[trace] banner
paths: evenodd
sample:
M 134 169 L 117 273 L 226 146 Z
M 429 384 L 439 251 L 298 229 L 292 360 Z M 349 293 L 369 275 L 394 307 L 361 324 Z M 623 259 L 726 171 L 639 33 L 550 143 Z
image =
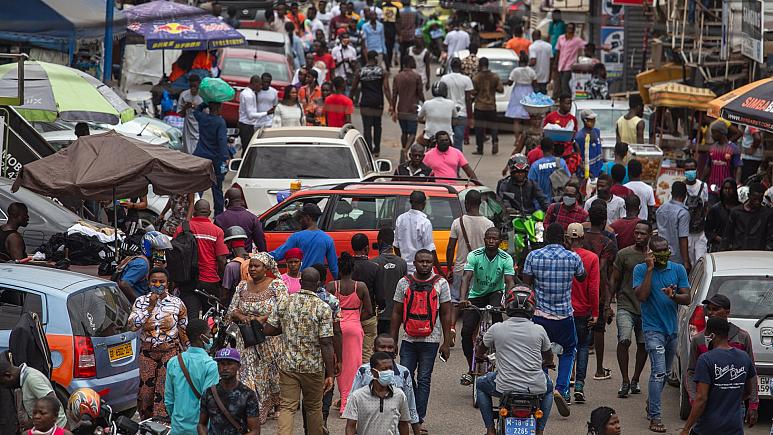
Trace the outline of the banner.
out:
M 742 0 L 743 9 L 741 30 L 742 38 L 742 45 L 741 50 L 742 54 L 760 63 L 764 62 L 764 2 L 761 0 Z
M 607 71 L 607 77 L 610 79 L 618 78 L 622 76 L 624 64 L 624 27 L 611 27 L 603 26 L 601 29 L 601 61 L 605 64 Z

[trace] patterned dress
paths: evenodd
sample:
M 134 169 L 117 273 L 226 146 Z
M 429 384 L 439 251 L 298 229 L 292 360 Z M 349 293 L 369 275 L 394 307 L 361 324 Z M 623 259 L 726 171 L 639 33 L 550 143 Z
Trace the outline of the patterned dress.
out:
M 280 355 L 282 344 L 280 337 L 267 337 L 264 343 L 246 349 L 240 333 L 237 337 L 237 348 L 241 355 L 240 381 L 249 388 L 256 392 L 260 401 L 260 418 L 261 424 L 265 424 L 268 416 L 279 404 L 279 373 L 277 363 L 277 359 Z M 281 279 L 273 279 L 265 290 L 259 293 L 254 293 L 247 290 L 248 282 L 242 280 L 237 286 L 228 312 L 229 317 L 236 308 L 246 315 L 251 317 L 268 316 L 276 307 L 278 301 L 288 296 L 287 287 Z

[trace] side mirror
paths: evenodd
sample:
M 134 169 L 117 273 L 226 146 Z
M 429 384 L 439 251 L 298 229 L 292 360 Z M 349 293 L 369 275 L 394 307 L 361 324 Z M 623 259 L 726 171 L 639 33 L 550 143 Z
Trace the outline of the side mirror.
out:
M 393 171 L 393 166 L 391 160 L 387 159 L 379 159 L 375 162 L 379 172 L 384 173 L 391 174 Z
M 229 166 L 229 170 L 233 172 L 238 172 L 242 159 L 232 159 L 230 162 Z

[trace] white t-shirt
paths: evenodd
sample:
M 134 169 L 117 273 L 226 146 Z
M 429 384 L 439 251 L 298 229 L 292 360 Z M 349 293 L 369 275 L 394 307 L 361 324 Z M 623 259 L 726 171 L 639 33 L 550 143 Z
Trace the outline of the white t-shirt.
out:
M 345 47 L 340 44 L 334 47 L 331 54 L 337 64 L 342 63 L 335 68 L 335 76 L 338 76 L 346 78 L 346 74 L 354 72 L 350 63 L 350 61 L 357 59 L 357 50 L 350 44 Z
M 448 46 L 447 54 L 449 60 L 459 51 L 467 49 L 469 47 L 470 41 L 469 35 L 467 32 L 460 30 L 453 30 L 447 33 L 444 42 L 444 44 Z
M 692 185 L 686 184 L 688 194 L 692 196 L 697 196 L 700 191 L 700 195 L 705 207 L 708 203 L 708 186 L 705 186 L 705 183 L 699 180 L 695 180 L 697 181 Z M 704 185 L 702 189 L 701 191 L 701 185 Z
M 495 226 L 490 220 L 484 216 L 476 216 L 465 215 L 454 220 L 451 227 L 450 233 L 450 237 L 457 239 L 455 263 L 454 264 L 454 272 L 458 273 L 463 271 L 469 251 L 465 239 L 464 234 L 461 229 L 460 219 L 464 218 L 464 225 L 470 246 L 474 250 L 484 246 L 484 238 L 486 230 Z
M 273 128 L 284 127 L 296 127 L 305 125 L 305 120 L 303 111 L 299 104 L 289 106 L 282 104 L 277 104 L 273 115 L 272 126 Z
M 267 91 L 262 89 L 256 93 L 257 107 L 257 112 L 262 114 L 255 123 L 256 128 L 263 127 L 271 127 L 273 118 L 271 114 L 264 114 L 270 109 L 278 104 L 278 91 L 270 86 Z
M 348 420 L 357 420 L 357 434 L 399 434 L 398 426 L 401 421 L 410 421 L 410 413 L 406 396 L 401 389 L 392 386 L 393 395 L 382 400 L 371 393 L 370 386 L 365 386 L 351 392 L 342 417 Z
M 517 67 L 512 70 L 509 76 L 509 80 L 513 82 L 514 85 L 531 85 L 533 81 L 537 79 L 536 72 L 531 67 L 528 66 L 524 67 Z
M 612 194 L 612 198 L 607 204 L 607 224 L 610 224 L 616 220 L 624 218 L 626 216 L 625 207 L 625 200 L 618 196 Z M 592 204 L 598 197 L 597 195 L 594 195 L 585 202 L 584 209 L 587 211 L 589 211 Z
M 440 81 L 447 84 L 448 90 L 448 98 L 454 102 L 458 106 L 462 108 L 459 111 L 459 116 L 466 117 L 467 112 L 466 108 L 465 91 L 473 91 L 473 84 L 471 79 L 464 74 L 452 72 L 443 76 Z
M 538 83 L 547 83 L 549 79 L 551 58 L 553 57 L 553 52 L 551 44 L 543 40 L 539 40 L 532 43 L 529 48 L 529 59 L 536 59 L 536 63 L 533 67 L 536 74 Z
M 457 116 L 456 104 L 451 100 L 440 97 L 434 97 L 423 104 L 418 114 L 419 117 L 425 116 L 425 124 L 424 137 L 430 137 L 440 131 L 444 131 L 453 136 L 451 120 Z
M 653 188 L 649 185 L 641 181 L 630 181 L 624 185 L 634 192 L 639 197 L 641 204 L 639 215 L 639 219 L 648 220 L 648 207 L 654 207 L 655 203 L 655 200 Z

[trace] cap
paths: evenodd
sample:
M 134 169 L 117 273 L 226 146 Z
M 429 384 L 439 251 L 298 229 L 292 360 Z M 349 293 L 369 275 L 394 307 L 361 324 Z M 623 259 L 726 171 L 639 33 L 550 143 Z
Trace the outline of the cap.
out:
M 573 238 L 580 238 L 584 236 L 584 229 L 582 224 L 574 222 L 568 225 L 567 229 L 565 233 L 566 237 Z
M 305 203 L 302 208 L 301 210 L 301 214 L 306 215 L 313 217 L 318 217 L 322 215 L 322 211 L 320 209 L 317 205 L 318 204 L 310 203 Z
M 728 311 L 731 307 L 731 303 L 728 297 L 724 295 L 717 293 L 710 298 L 703 300 L 702 303 L 704 305 L 710 304 L 715 305 L 721 308 L 728 309 Z
M 233 348 L 225 348 L 218 350 L 214 358 L 215 361 L 222 360 L 229 360 L 241 363 L 240 354 L 237 349 Z
M 297 259 L 302 260 L 303 258 L 303 251 L 299 248 L 295 247 L 288 250 L 285 254 L 285 259 Z
M 580 119 L 596 119 L 597 115 L 597 114 L 590 109 L 584 109 L 580 111 Z

